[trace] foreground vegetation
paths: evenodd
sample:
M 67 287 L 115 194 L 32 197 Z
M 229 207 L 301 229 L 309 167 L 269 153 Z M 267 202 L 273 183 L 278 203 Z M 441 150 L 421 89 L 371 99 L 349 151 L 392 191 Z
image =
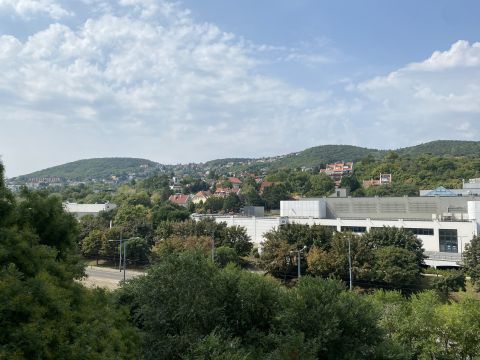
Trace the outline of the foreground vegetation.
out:
M 147 275 L 126 282 L 115 292 L 85 289 L 77 280 L 83 276 L 84 267 L 79 256 L 79 247 L 84 248 L 86 238 L 94 237 L 97 221 L 102 227 L 109 218 L 92 218 L 78 226 L 76 221 L 63 211 L 58 196 L 25 191 L 15 199 L 0 181 L 0 329 L 0 358 L 27 359 L 282 359 L 474 359 L 480 357 L 480 302 L 465 296 L 457 302 L 449 298 L 450 284 L 427 291 L 347 291 L 340 272 L 345 270 L 344 242 L 340 236 L 350 236 L 351 243 L 359 245 L 352 234 L 334 235 L 325 228 L 286 228 L 271 234 L 272 243 L 278 242 L 288 253 L 303 241 L 316 251 L 314 260 L 327 254 L 329 271 L 307 257 L 304 273 L 313 263 L 311 274 L 286 285 L 278 279 L 240 269 L 244 255 L 251 253 L 252 246 L 243 229 L 209 222 L 195 223 L 161 219 L 156 222 L 140 222 L 133 214 L 142 213 L 136 206 L 114 213 L 113 221 L 121 221 L 113 228 L 142 241 L 154 241 L 149 251 Z M 389 256 L 379 258 L 377 250 L 394 247 L 408 251 L 405 257 L 415 269 L 420 263 L 421 249 L 413 236 L 396 233 L 394 237 L 370 237 L 368 249 L 353 246 L 356 264 L 362 259 L 374 259 L 368 267 L 374 269 L 389 265 Z M 471 248 L 469 271 L 478 272 L 477 252 L 480 247 L 476 239 Z M 212 235 L 216 242 L 216 256 L 211 260 Z M 294 259 L 283 264 L 289 272 Z M 297 235 L 295 243 L 285 239 Z M 100 235 L 100 243 L 109 237 Z M 357 277 L 364 267 L 358 266 Z M 384 239 L 396 239 L 393 244 Z

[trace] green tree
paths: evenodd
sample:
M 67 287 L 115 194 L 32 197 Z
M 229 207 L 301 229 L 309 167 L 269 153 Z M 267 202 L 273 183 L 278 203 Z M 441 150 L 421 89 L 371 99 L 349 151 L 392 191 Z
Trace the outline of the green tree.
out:
M 396 287 L 414 287 L 420 276 L 421 269 L 418 265 L 417 258 L 414 252 L 405 249 L 392 246 L 379 248 L 374 250 L 375 261 L 372 271 L 374 280 L 383 282 Z
M 101 359 L 124 358 L 137 358 L 138 332 L 129 325 L 123 309 L 112 303 L 108 294 L 100 290 L 88 290 L 74 280 L 82 278 L 84 270 L 76 255 L 76 221 L 63 211 L 61 203 L 57 197 L 50 197 L 43 193 L 23 191 L 17 204 L 3 187 L 3 169 L 0 165 L 0 209 L 3 213 L 0 219 L 0 329 L 0 358 L 13 359 L 73 359 L 96 358 Z
M 369 232 L 364 234 L 363 237 L 364 241 L 373 249 L 389 246 L 393 246 L 398 248 L 402 248 L 412 252 L 415 254 L 418 267 L 423 266 L 424 255 L 422 245 L 422 241 L 411 232 L 403 228 L 387 227 L 381 228 L 372 228 Z
M 330 248 L 326 251 L 318 248 L 314 248 L 307 254 L 308 270 L 311 274 L 327 277 L 333 276 L 343 280 L 349 280 L 349 265 L 348 259 L 349 252 L 348 250 L 350 242 L 350 248 L 352 268 L 352 273 L 354 280 L 365 280 L 370 278 L 371 274 L 371 270 L 374 263 L 374 259 L 371 249 L 366 245 L 361 236 L 349 232 L 345 233 L 335 233 L 332 239 Z
M 98 261 L 101 254 L 102 249 L 104 246 L 104 235 L 103 231 L 99 230 L 92 230 L 87 237 L 84 238 L 81 243 L 81 251 L 84 256 L 93 258 L 96 260 L 96 264 L 98 265 Z
M 262 197 L 265 203 L 265 207 L 269 210 L 275 209 L 279 209 L 281 200 L 290 200 L 290 195 L 285 185 L 281 184 L 275 184 L 268 187 L 263 191 Z
M 240 260 L 239 257 L 234 249 L 226 246 L 223 246 L 215 248 L 215 251 L 214 260 L 216 264 L 224 268 L 227 264 L 232 263 L 238 265 Z
M 319 173 L 310 177 L 310 189 L 307 194 L 309 196 L 328 196 L 333 192 L 335 188 L 335 184 L 333 180 L 327 175 L 323 173 Z
M 241 205 L 242 207 L 242 203 L 241 201 L 237 195 L 233 193 L 230 193 L 224 200 L 222 208 L 224 212 L 239 212 Z
M 362 186 L 355 175 L 350 175 L 348 176 L 343 176 L 341 180 L 340 185 L 342 188 L 346 188 L 353 192 L 360 188 Z
M 189 353 L 190 349 L 206 335 L 210 334 L 217 325 L 222 322 L 222 307 L 218 300 L 215 284 L 212 280 L 215 273 L 215 267 L 212 262 L 207 262 L 201 254 L 193 254 L 188 251 L 163 257 L 163 260 L 150 268 L 147 276 L 139 277 L 127 283 L 121 290 L 118 295 L 119 302 L 130 306 L 132 319 L 137 326 L 143 330 L 143 354 L 146 359 L 181 359 L 184 355 Z
M 263 245 L 261 260 L 264 267 L 272 276 L 283 278 L 294 276 L 297 272 L 297 250 L 314 246 L 320 249 L 325 249 L 329 247 L 332 235 L 332 230 L 326 227 L 315 225 L 287 224 L 279 227 L 278 229 L 272 230 L 264 234 L 265 241 Z M 304 272 L 307 266 L 306 258 L 301 255 L 301 271 Z
M 376 346 L 382 339 L 382 334 L 377 325 L 379 315 L 367 300 L 351 292 L 345 292 L 344 286 L 339 282 L 331 280 L 325 280 L 306 276 L 301 279 L 289 297 L 289 304 L 281 319 L 285 327 L 289 326 L 297 332 L 305 334 L 305 346 L 311 347 L 317 359 L 347 359 L 374 358 Z
M 206 201 L 203 207 L 207 212 L 212 213 L 216 213 L 223 209 L 224 201 L 224 199 L 220 197 L 214 196 L 210 196 Z
M 472 282 L 476 285 L 477 290 L 480 289 L 479 283 L 480 279 L 480 236 L 474 236 L 470 243 L 466 244 L 464 253 L 463 258 L 465 269 L 466 274 L 471 277 Z
M 150 256 L 150 246 L 146 240 L 138 237 L 128 239 L 125 243 L 127 254 L 127 261 L 131 262 L 135 265 L 146 265 Z

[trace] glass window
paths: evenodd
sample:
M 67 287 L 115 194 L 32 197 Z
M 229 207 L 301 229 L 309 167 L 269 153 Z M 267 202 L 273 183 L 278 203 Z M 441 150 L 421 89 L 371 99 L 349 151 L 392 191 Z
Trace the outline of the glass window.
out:
M 366 232 L 366 227 L 347 226 L 342 226 L 341 229 L 342 232 L 347 232 L 362 233 Z
M 434 230 L 429 228 L 407 228 L 405 229 L 410 231 L 415 235 L 434 235 Z
M 439 242 L 440 252 L 449 252 L 458 253 L 458 239 L 457 230 L 455 229 L 440 229 L 439 232 Z

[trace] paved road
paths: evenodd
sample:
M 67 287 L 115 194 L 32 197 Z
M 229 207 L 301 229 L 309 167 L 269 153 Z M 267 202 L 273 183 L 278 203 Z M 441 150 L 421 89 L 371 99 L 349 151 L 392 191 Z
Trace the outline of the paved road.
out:
M 82 281 L 86 286 L 91 287 L 105 287 L 110 289 L 114 289 L 118 287 L 120 281 L 124 279 L 123 270 L 121 273 L 118 269 L 102 268 L 103 267 L 88 266 L 86 269 L 87 278 Z M 134 278 L 134 277 L 143 275 L 145 273 L 136 271 L 131 271 L 127 269 L 125 276 L 127 280 Z

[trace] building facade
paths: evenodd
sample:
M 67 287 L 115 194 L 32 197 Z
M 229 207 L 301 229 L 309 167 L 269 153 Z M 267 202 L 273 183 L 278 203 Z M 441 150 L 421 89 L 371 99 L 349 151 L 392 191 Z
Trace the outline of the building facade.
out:
M 216 216 L 215 221 L 220 222 L 225 222 L 229 225 L 235 225 L 244 226 L 255 244 L 260 247 L 264 239 L 263 234 L 283 224 L 289 224 L 293 223 L 311 225 L 316 224 L 330 227 L 336 231 L 342 232 L 349 231 L 360 234 L 364 233 L 376 228 L 393 227 L 408 229 L 422 240 L 426 257 L 425 263 L 430 266 L 462 266 L 462 255 L 465 247 L 478 232 L 480 220 L 480 199 L 472 196 L 460 197 L 429 197 L 353 198 L 349 197 L 317 198 L 281 202 L 280 216 L 274 217 Z

